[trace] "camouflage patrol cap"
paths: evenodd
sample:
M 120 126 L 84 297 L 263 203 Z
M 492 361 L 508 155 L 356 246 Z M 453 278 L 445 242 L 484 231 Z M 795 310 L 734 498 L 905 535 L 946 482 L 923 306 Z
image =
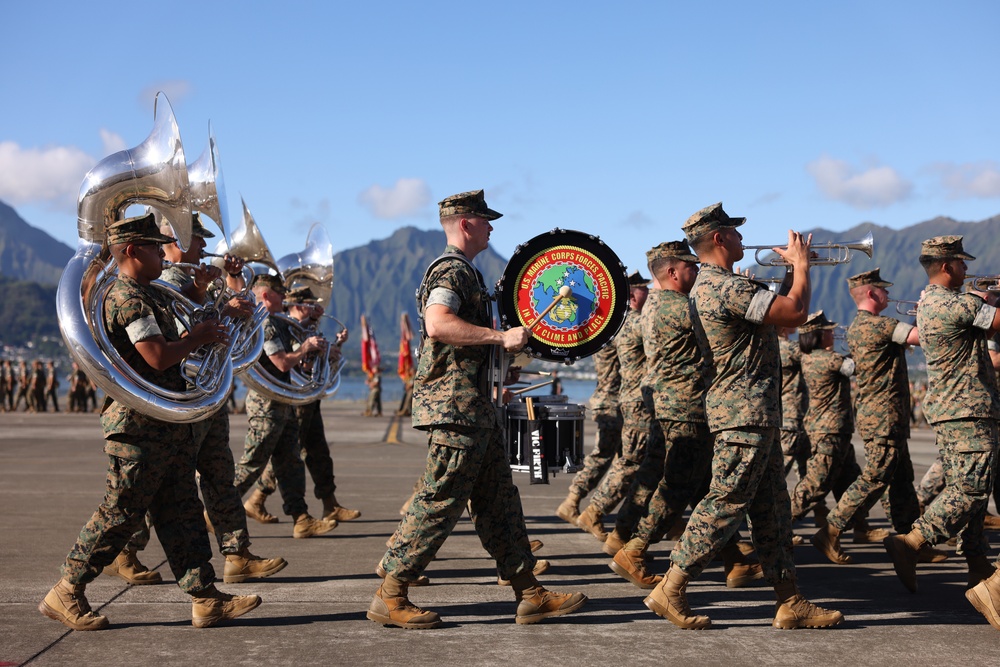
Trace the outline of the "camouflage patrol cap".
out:
M 106 235 L 108 246 L 127 243 L 147 242 L 163 244 L 176 242 L 176 238 L 161 233 L 157 227 L 154 216 L 151 212 L 140 216 L 131 217 L 114 223 L 107 227 Z
M 931 258 L 945 260 L 955 259 L 972 260 L 976 258 L 964 252 L 962 241 L 964 237 L 956 235 L 948 235 L 946 236 L 939 236 L 923 241 L 921 245 L 921 258 Z
M 682 227 L 689 244 L 705 234 L 723 228 L 733 228 L 743 225 L 746 221 L 746 217 L 731 217 L 723 210 L 721 202 L 703 208 L 689 217 Z
M 808 333 L 821 330 L 835 329 L 838 324 L 827 319 L 823 310 L 819 310 L 809 315 L 805 323 L 797 329 L 798 334 Z
M 699 262 L 698 258 L 692 253 L 688 244 L 686 241 L 672 241 L 661 243 L 646 252 L 647 261 L 650 265 L 655 261 L 663 259 L 676 259 L 689 262 Z
M 318 298 L 314 294 L 310 287 L 304 286 L 291 289 L 287 292 L 284 300 L 287 305 L 298 305 L 315 304 L 319 302 Z
M 262 285 L 282 294 L 286 293 L 286 289 L 280 276 L 271 274 L 256 274 L 253 279 L 251 285 L 252 288 Z
M 454 215 L 474 215 L 490 221 L 500 218 L 502 214 L 489 208 L 485 201 L 484 190 L 475 190 L 450 196 L 439 202 L 439 214 L 441 218 Z
M 651 282 L 651 280 L 647 279 L 642 276 L 638 270 L 637 270 L 628 276 L 628 282 L 630 287 L 643 287 L 648 286 Z
M 889 287 L 894 284 L 884 280 L 880 277 L 879 268 L 857 274 L 848 278 L 849 289 L 853 289 L 860 286 L 867 285 L 872 285 L 878 287 Z
M 193 236 L 204 238 L 213 238 L 216 236 L 205 227 L 200 218 L 200 212 L 192 212 L 192 228 L 191 232 Z M 170 224 L 165 217 L 159 216 L 161 231 L 166 234 L 172 231 Z

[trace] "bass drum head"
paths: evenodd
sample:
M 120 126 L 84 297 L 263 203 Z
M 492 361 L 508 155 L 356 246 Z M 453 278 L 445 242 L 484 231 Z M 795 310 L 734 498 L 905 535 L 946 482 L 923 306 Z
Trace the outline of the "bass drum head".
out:
M 628 309 L 629 295 L 627 272 L 617 255 L 597 237 L 577 231 L 557 229 L 534 238 L 517 247 L 497 285 L 497 301 L 501 327 L 505 329 L 528 325 L 553 302 L 564 284 L 570 287 L 571 295 L 558 303 L 533 330 L 524 351 L 533 357 L 570 364 L 598 351 L 615 336 L 623 323 Z

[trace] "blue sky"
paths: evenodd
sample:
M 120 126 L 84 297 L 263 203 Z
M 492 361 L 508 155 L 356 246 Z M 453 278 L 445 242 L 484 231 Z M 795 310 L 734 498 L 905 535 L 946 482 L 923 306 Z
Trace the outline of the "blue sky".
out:
M 436 201 L 455 192 L 485 187 L 489 205 L 505 214 L 492 234 L 495 250 L 509 257 L 516 245 L 557 226 L 600 235 L 631 269 L 643 265 L 646 248 L 681 236 L 679 227 L 696 209 L 721 200 L 730 214 L 748 216 L 747 244 L 779 243 L 789 228 L 843 230 L 866 220 L 898 229 L 941 215 L 974 222 L 1000 213 L 1000 160 L 997 128 L 1000 3 L 990 1 L 922 2 L 501 2 L 173 2 L 160 6 L 133 2 L 40 2 L 4 3 L 4 37 L 0 42 L 0 197 L 27 220 L 72 246 L 76 241 L 76 198 L 85 172 L 110 152 L 141 143 L 151 129 L 154 92 L 166 91 L 178 119 L 189 162 L 203 152 L 210 120 L 219 146 L 232 219 L 238 220 L 242 194 L 276 257 L 301 249 L 311 223 L 323 222 L 338 251 L 388 236 L 400 226 L 436 227 Z

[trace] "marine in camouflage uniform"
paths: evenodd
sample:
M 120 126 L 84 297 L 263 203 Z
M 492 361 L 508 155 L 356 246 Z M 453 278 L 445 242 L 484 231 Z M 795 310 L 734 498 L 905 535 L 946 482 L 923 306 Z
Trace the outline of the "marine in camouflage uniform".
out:
M 901 582 L 911 591 L 915 591 L 917 554 L 923 545 L 958 535 L 959 549 L 968 562 L 970 587 L 985 579 L 993 582 L 994 566 L 986 558 L 988 546 L 983 534 L 983 521 L 995 474 L 998 439 L 997 419 L 1000 413 L 995 374 L 988 352 L 987 339 L 1000 328 L 1000 313 L 978 296 L 959 293 L 967 271 L 965 260 L 975 259 L 963 251 L 961 236 L 942 236 L 923 241 L 920 262 L 928 274 L 930 283 L 925 289 L 917 310 L 917 323 L 926 360 L 928 377 L 925 413 L 936 434 L 946 480 L 944 491 L 928 506 L 907 535 L 893 535 L 884 542 Z M 968 598 L 989 620 L 982 594 Z M 994 607 L 992 622 L 996 628 L 997 611 Z M 972 590 L 980 593 L 981 584 Z
M 245 402 L 249 425 L 242 457 L 236 464 L 234 486 L 241 497 L 257 483 L 254 495 L 246 502 L 249 507 L 265 497 L 258 482 L 270 460 L 283 503 L 283 512 L 294 519 L 293 536 L 303 538 L 324 534 L 337 526 L 335 520 L 315 519 L 309 515 L 305 495 L 305 467 L 302 460 L 298 419 L 292 405 L 264 395 L 251 388 Z M 282 370 L 275 364 L 285 359 L 292 368 L 311 353 L 325 348 L 325 342 L 312 335 L 296 347 L 289 320 L 278 316 L 283 309 L 284 286 L 279 276 L 259 275 L 254 277 L 253 290 L 270 313 L 263 325 L 264 349 L 258 362 L 263 372 L 284 383 L 290 383 L 290 370 Z
M 590 406 L 596 426 L 595 447 L 584 459 L 582 468 L 573 478 L 566 498 L 557 509 L 556 515 L 575 526 L 578 518 L 580 501 L 596 488 L 607 471 L 615 457 L 621 453 L 622 439 L 622 417 L 619 405 L 619 395 L 621 383 L 620 365 L 614 339 L 594 355 L 597 380 L 595 391 L 590 400 Z
M 857 428 L 865 443 L 865 466 L 860 475 L 842 495 L 836 507 L 827 518 L 828 525 L 819 529 L 812 542 L 833 562 L 839 564 L 853 562 L 839 547 L 839 536 L 847 527 L 866 515 L 880 498 L 895 531 L 907 533 L 920 513 L 913 483 L 913 469 L 908 449 L 910 396 L 905 354 L 908 344 L 920 344 L 915 326 L 879 314 L 888 304 L 888 288 L 893 284 L 883 280 L 877 268 L 848 278 L 848 285 L 859 310 L 847 333 L 847 341 L 856 365 L 855 374 L 857 381 Z M 865 532 L 855 525 L 856 542 L 867 543 Z M 887 535 L 874 536 L 880 541 Z
M 428 456 L 424 475 L 377 569 L 386 573 L 366 616 L 377 623 L 422 629 L 438 627 L 441 622 L 438 614 L 418 608 L 408 600 L 408 585 L 418 580 L 467 507 L 483 546 L 495 560 L 501 579 L 509 580 L 519 602 L 515 618 L 519 624 L 536 622 L 546 617 L 569 613 L 581 607 L 587 598 L 581 594 L 561 595 L 544 590 L 531 573 L 537 561 L 531 552 L 518 491 L 512 480 L 504 435 L 489 389 L 491 345 L 500 344 L 508 351 L 518 351 L 530 336 L 522 326 L 501 332 L 493 329 L 488 294 L 482 277 L 470 261 L 488 246 L 490 223 L 501 215 L 487 207 L 482 190 L 449 197 L 440 203 L 440 218 L 449 242 L 444 255 L 426 271 L 418 296 L 418 309 L 421 319 L 422 347 L 414 383 L 412 426 L 428 432 Z
M 781 402 L 782 408 L 782 424 L 780 430 L 780 440 L 784 461 L 784 468 L 786 476 L 795 468 L 798 479 L 804 477 L 810 450 L 810 445 L 803 426 L 803 420 L 808 404 L 808 397 L 801 369 L 801 351 L 796 341 L 789 340 L 788 334 L 795 331 L 790 328 L 782 328 L 779 332 L 779 346 L 782 376 Z
M 816 311 L 799 330 L 799 343 L 802 348 L 801 367 L 809 398 L 804 424 L 811 446 L 806 474 L 795 486 L 791 500 L 792 520 L 800 520 L 811 511 L 820 508 L 820 517 L 824 516 L 826 508 L 825 498 L 832 491 L 837 500 L 860 474 L 851 440 L 854 428 L 850 377 L 854 374 L 855 362 L 849 357 L 845 357 L 829 349 L 833 344 L 833 330 L 837 325 L 827 319 L 822 311 Z
M 303 405 L 295 406 L 295 412 L 298 423 L 300 445 L 305 465 L 314 484 L 314 496 L 323 502 L 323 518 L 339 521 L 350 521 L 360 517 L 360 511 L 341 506 L 337 500 L 334 467 L 329 444 L 326 438 L 320 399 Z M 318 322 L 324 311 L 317 298 L 310 288 L 300 286 L 290 291 L 286 298 L 289 315 L 303 324 L 306 329 L 318 330 Z M 268 463 L 267 468 L 258 481 L 257 488 L 268 496 L 278 489 L 272 463 Z M 329 363 L 336 367 L 340 360 L 340 348 L 349 335 L 345 329 L 337 335 L 335 343 L 330 349 Z
M 626 511 L 627 522 L 634 524 L 638 520 L 650 495 L 655 488 L 662 470 L 663 455 L 663 435 L 642 395 L 641 382 L 646 372 L 646 361 L 639 318 L 648 292 L 648 281 L 636 272 L 630 278 L 632 307 L 616 337 L 616 347 L 621 369 L 622 383 L 619 398 L 623 421 L 621 454 L 615 458 L 588 505 L 577 521 L 577 525 L 603 542 L 607 537 L 602 524 L 603 518 L 628 496 L 638 510 Z M 647 458 L 651 458 L 645 477 L 633 493 L 629 493 L 643 463 Z M 625 535 L 631 532 L 630 526 Z
M 694 509 L 683 534 L 671 554 L 671 568 L 644 602 L 651 610 L 685 630 L 710 626 L 709 617 L 693 615 L 687 603 L 686 587 L 734 535 L 747 516 L 752 524 L 752 539 L 767 581 L 774 586 L 778 604 L 773 626 L 783 628 L 832 626 L 843 620 L 841 613 L 817 608 L 799 594 L 795 578 L 789 501 L 779 441 L 781 372 L 778 339 L 775 327 L 802 324 L 809 305 L 809 246 L 800 235 L 789 231 L 789 247 L 781 252 L 793 269 L 788 296 L 779 296 L 761 284 L 732 272 L 733 264 L 743 258 L 742 237 L 736 229 L 746 218 L 730 218 L 718 203 L 696 212 L 683 227 L 702 264 L 691 295 L 692 323 L 702 352 L 711 370 L 705 400 L 707 423 L 715 438 L 709 492 Z
M 665 438 L 665 454 L 654 477 L 656 488 L 637 527 L 624 507 L 619 515 L 615 530 L 606 541 L 605 552 L 619 535 L 624 535 L 625 544 L 615 554 L 610 568 L 640 588 L 653 588 L 660 578 L 646 574 L 643 556 L 649 545 L 658 540 L 681 518 L 686 507 L 700 501 L 699 493 L 707 479 L 712 457 L 712 440 L 706 420 L 704 402 L 708 371 L 692 325 L 688 296 L 697 275 L 697 260 L 684 240 L 660 244 L 647 252 L 647 260 L 655 281 L 640 318 L 645 353 L 647 358 L 646 373 L 641 383 L 643 394 Z M 726 561 L 727 585 L 735 588 L 762 576 L 759 564 L 745 564 L 734 536 L 722 551 Z M 652 458 L 647 456 L 636 479 L 643 479 Z
M 90 630 L 106 628 L 107 619 L 92 612 L 83 594 L 84 586 L 115 560 L 148 512 L 180 588 L 194 597 L 193 622 L 198 628 L 246 613 L 260 604 L 258 596 L 234 597 L 219 593 L 214 586 L 215 573 L 210 561 L 212 555 L 195 482 L 196 439 L 193 425 L 164 422 L 147 416 L 108 397 L 100 414 L 109 460 L 106 497 L 80 534 L 62 567 L 62 580 L 51 590 L 39 607 L 42 613 L 75 629 Z M 162 250 L 155 244 L 175 241 L 158 233 L 151 213 L 108 226 L 108 239 L 121 269 L 105 300 L 104 317 L 109 340 L 127 364 L 147 381 L 168 390 L 184 392 L 187 387 L 177 363 L 160 371 L 151 366 L 135 345 L 143 341 L 150 345 L 180 341 L 168 298 L 148 284 L 158 274 Z M 198 326 L 186 340 L 191 349 L 209 342 L 224 342 L 226 329 L 213 319 Z

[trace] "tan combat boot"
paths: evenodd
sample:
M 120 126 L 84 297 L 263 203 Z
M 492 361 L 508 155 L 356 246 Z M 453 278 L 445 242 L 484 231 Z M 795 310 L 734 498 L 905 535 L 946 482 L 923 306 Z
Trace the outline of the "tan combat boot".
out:
M 282 558 L 265 559 L 252 554 L 245 546 L 238 554 L 229 554 L 225 556 L 224 577 L 224 583 L 241 583 L 251 579 L 262 579 L 270 576 L 282 570 L 287 566 L 287 562 Z
M 994 515 L 988 512 L 987 512 L 984 518 L 984 530 L 1000 530 L 1000 517 Z
M 915 593 L 917 589 L 916 566 L 919 560 L 919 553 L 925 542 L 922 536 L 914 530 L 906 535 L 892 535 L 884 539 L 883 544 L 893 563 L 894 570 L 902 583 L 909 591 Z
M 296 516 L 293 531 L 293 538 L 308 538 L 328 533 L 337 527 L 338 522 L 334 520 L 320 519 L 316 519 L 305 513 Z
M 993 563 L 984 555 L 980 554 L 975 556 L 966 556 L 966 560 L 968 565 L 968 583 L 967 588 L 973 588 L 981 582 L 991 577 L 995 573 L 996 569 Z
M 827 524 L 827 516 L 829 515 L 830 511 L 824 502 L 815 507 L 813 511 L 814 514 L 815 524 L 818 528 L 824 528 Z
M 949 555 L 946 551 L 935 549 L 925 542 L 921 547 L 918 556 L 918 563 L 938 563 L 943 562 L 948 559 Z
M 645 548 L 637 549 L 626 547 L 616 553 L 609 567 L 616 573 L 640 589 L 648 590 L 653 589 L 661 582 L 663 577 L 651 574 L 646 570 L 645 553 Z
M 430 629 L 439 627 L 442 622 L 440 616 L 435 612 L 423 610 L 411 603 L 407 598 L 408 584 L 400 581 L 391 576 L 387 576 L 377 591 L 366 615 L 368 619 L 386 626 L 395 626 L 407 629 Z
M 627 536 L 623 537 L 618 531 L 616 527 L 612 532 L 607 534 L 607 537 L 602 548 L 603 552 L 611 556 L 616 555 L 625 545 L 628 540 Z
M 603 527 L 603 514 L 599 513 L 591 503 L 586 509 L 578 518 L 576 524 L 579 527 L 595 536 L 598 540 L 604 542 L 607 538 L 607 534 Z
M 840 540 L 841 531 L 832 525 L 828 523 L 825 527 L 818 530 L 811 539 L 812 544 L 831 562 L 835 564 L 851 564 L 854 562 L 852 557 L 844 552 L 841 547 Z
M 517 605 L 515 618 L 516 624 L 532 624 L 537 623 L 549 617 L 559 616 L 572 613 L 580 609 L 587 602 L 587 597 L 583 593 L 562 594 L 547 590 L 537 582 L 533 573 L 525 573 L 515 576 L 511 581 L 511 585 L 514 589 Z
M 323 518 L 328 520 L 332 519 L 338 522 L 342 522 L 354 520 L 361 516 L 361 512 L 357 510 L 345 508 L 338 503 L 334 493 L 323 499 Z
M 531 552 L 534 553 L 540 550 L 544 545 L 541 540 L 529 540 L 529 547 Z
M 110 623 L 107 618 L 92 611 L 84 593 L 85 585 L 75 585 L 63 578 L 51 589 L 40 603 L 38 609 L 44 616 L 60 622 L 74 630 L 85 631 L 106 629 Z
M 126 547 L 116 558 L 114 562 L 103 569 L 104 574 L 120 577 L 133 585 L 140 585 L 157 584 L 162 582 L 162 577 L 157 571 L 151 571 L 138 560 L 136 552 Z
M 263 505 L 268 496 L 258 489 L 254 489 L 249 498 L 245 501 L 244 506 L 245 512 L 247 516 L 254 519 L 263 524 L 277 523 L 279 521 L 277 517 L 269 513 Z
M 995 571 L 990 577 L 980 582 L 973 587 L 966 591 L 966 597 L 970 602 L 986 619 L 995 629 L 1000 630 L 1000 571 Z
M 668 620 L 681 629 L 687 629 L 700 630 L 711 626 L 711 622 L 708 616 L 693 616 L 690 608 L 686 599 L 686 588 L 689 582 L 689 577 L 677 567 L 672 565 L 668 571 L 665 578 L 658 584 L 651 594 L 644 599 L 644 604 L 657 615 Z
M 825 628 L 834 626 L 843 621 L 843 614 L 838 611 L 821 608 L 805 599 L 799 592 L 795 580 L 781 582 L 774 587 L 777 598 L 776 613 L 772 626 L 779 629 L 812 628 Z
M 550 568 L 550 563 L 548 560 L 538 559 L 531 573 L 536 576 L 544 573 Z M 497 584 L 500 586 L 511 586 L 511 581 L 498 576 Z
M 860 519 L 855 522 L 853 533 L 853 544 L 873 544 L 882 542 L 891 533 L 887 530 L 882 528 L 874 529 L 868 524 L 867 519 Z
M 582 498 L 578 491 L 571 488 L 567 496 L 559 506 L 556 511 L 557 516 L 572 525 L 576 525 L 578 519 L 580 515 L 579 508 L 579 504 Z
M 721 549 L 726 577 L 726 584 L 728 588 L 737 588 L 749 586 L 752 582 L 763 578 L 763 572 L 759 563 L 752 562 L 749 556 L 744 555 L 738 544 L 730 543 Z
M 791 541 L 793 546 L 802 546 L 805 542 L 804 538 L 800 535 L 793 535 Z
M 222 621 L 237 618 L 257 608 L 261 603 L 262 599 L 258 595 L 236 596 L 218 591 L 214 585 L 192 596 L 192 624 L 198 628 L 212 627 Z

